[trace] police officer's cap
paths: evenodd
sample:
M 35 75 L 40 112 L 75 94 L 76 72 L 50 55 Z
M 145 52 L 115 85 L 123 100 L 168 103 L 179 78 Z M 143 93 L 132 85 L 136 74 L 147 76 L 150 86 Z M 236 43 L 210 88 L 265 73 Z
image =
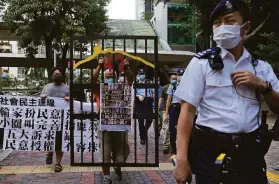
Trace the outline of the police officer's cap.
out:
M 138 73 L 139 75 L 144 74 L 145 74 L 145 70 L 142 68 L 141 67 L 138 71 Z
M 182 76 L 184 74 L 185 70 L 184 69 L 180 69 L 178 70 L 177 71 L 177 75 Z
M 246 4 L 241 0 L 221 0 L 217 5 L 215 8 L 212 12 L 210 18 L 211 23 L 220 16 L 222 16 L 231 13 L 235 11 L 244 10 L 242 9 L 247 9 Z

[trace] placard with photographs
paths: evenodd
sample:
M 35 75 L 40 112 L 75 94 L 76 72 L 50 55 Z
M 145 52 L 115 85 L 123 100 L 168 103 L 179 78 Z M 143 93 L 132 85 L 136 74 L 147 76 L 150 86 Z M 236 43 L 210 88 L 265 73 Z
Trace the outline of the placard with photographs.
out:
M 101 106 L 100 104 L 101 109 L 100 114 L 100 130 L 103 131 L 131 131 L 131 124 L 133 112 L 133 101 L 132 86 L 128 84 L 125 84 L 115 83 L 113 84 L 101 84 L 101 89 L 100 96 Z

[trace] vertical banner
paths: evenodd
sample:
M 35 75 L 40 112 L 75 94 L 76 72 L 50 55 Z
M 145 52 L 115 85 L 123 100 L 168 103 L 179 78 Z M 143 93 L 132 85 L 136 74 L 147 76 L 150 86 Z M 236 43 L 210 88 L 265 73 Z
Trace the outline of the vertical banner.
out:
M 88 119 L 84 119 L 86 120 L 75 120 L 74 123 L 74 148 L 75 152 L 99 152 L 99 148 L 98 129 L 98 121 L 96 121 L 92 123 L 92 121 Z M 63 137 L 62 142 L 62 150 L 65 152 L 70 152 L 70 111 L 68 110 L 64 112 L 64 122 L 62 136 Z M 83 140 L 80 138 L 83 137 Z M 94 136 L 93 138 L 92 140 L 92 136 Z
M 100 93 L 101 95 L 100 99 L 101 105 L 100 104 L 101 109 L 100 114 L 100 130 L 103 131 L 131 131 L 131 124 L 133 116 L 133 109 L 132 88 L 133 87 L 128 84 L 122 84 L 117 83 L 113 84 L 101 84 L 101 89 Z

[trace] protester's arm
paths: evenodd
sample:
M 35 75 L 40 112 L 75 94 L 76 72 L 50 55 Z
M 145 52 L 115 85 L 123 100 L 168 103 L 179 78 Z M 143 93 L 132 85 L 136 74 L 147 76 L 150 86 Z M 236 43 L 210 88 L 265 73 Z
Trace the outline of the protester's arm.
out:
M 124 63 L 124 69 L 125 73 L 128 83 L 129 84 L 133 84 L 133 75 L 132 70 L 131 70 L 129 65 L 129 61 L 125 58 Z
M 95 84 L 97 83 L 101 69 L 102 69 L 102 65 L 104 64 L 104 58 L 102 57 L 100 58 L 99 59 L 97 68 L 93 71 L 93 76 L 92 83 Z

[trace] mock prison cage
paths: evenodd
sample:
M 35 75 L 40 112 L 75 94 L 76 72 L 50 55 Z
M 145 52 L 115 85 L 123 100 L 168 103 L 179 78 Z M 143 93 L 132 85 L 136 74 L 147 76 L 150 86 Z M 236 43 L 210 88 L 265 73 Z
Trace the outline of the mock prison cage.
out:
M 72 37 L 70 41 L 70 53 L 69 70 L 70 76 L 69 80 L 70 88 L 70 109 L 69 113 L 70 119 L 70 134 L 69 147 L 71 155 L 70 159 L 72 166 L 110 166 L 133 167 L 158 167 L 159 163 L 158 140 L 159 136 L 158 127 L 158 38 L 155 36 L 98 36 L 96 37 L 84 36 Z M 105 144 L 106 137 L 111 130 L 106 130 L 107 126 L 103 125 L 103 119 L 114 119 L 113 115 L 106 118 L 106 111 L 101 109 L 106 105 L 108 101 L 115 101 L 115 106 L 119 106 L 114 99 L 103 97 L 108 86 L 105 82 L 105 71 L 108 70 L 113 73 L 113 82 L 118 84 L 118 77 L 124 74 L 124 81 L 126 81 L 127 68 L 123 66 L 124 59 L 129 60 L 129 67 L 132 72 L 132 78 L 133 82 L 129 84 L 127 88 L 133 93 L 132 98 L 127 97 L 128 100 L 122 99 L 119 103 L 131 100 L 131 108 L 129 112 L 119 111 L 113 113 L 118 116 L 117 120 L 123 121 L 127 128 L 126 130 L 121 130 L 123 138 L 121 142 L 123 148 L 122 152 L 123 162 L 113 161 L 114 155 L 111 155 L 112 161 L 105 160 L 106 149 L 110 146 L 120 146 L 113 144 L 117 141 L 110 140 L 110 145 Z M 146 95 L 151 88 L 154 91 L 153 102 L 154 107 L 152 112 L 144 114 L 138 113 L 135 109 L 135 100 L 136 94 L 138 89 L 144 89 Z M 148 131 L 154 131 L 154 135 L 147 132 L 145 145 L 140 145 L 139 128 L 138 118 L 148 120 L 152 120 L 154 127 L 151 125 Z M 106 62 L 101 67 L 99 78 L 97 83 L 93 82 L 94 72 L 98 64 L 98 59 L 103 56 Z M 147 80 L 143 83 L 139 83 L 136 76 L 139 68 L 144 68 Z M 123 120 L 124 115 L 131 119 L 130 125 L 124 121 L 129 122 L 127 118 Z M 128 142 L 130 149 L 125 149 Z M 129 105 L 124 103 L 124 104 L 125 108 Z M 127 83 L 122 84 L 127 86 Z M 98 91 L 100 93 L 98 98 Z M 128 154 L 127 158 L 124 157 Z

